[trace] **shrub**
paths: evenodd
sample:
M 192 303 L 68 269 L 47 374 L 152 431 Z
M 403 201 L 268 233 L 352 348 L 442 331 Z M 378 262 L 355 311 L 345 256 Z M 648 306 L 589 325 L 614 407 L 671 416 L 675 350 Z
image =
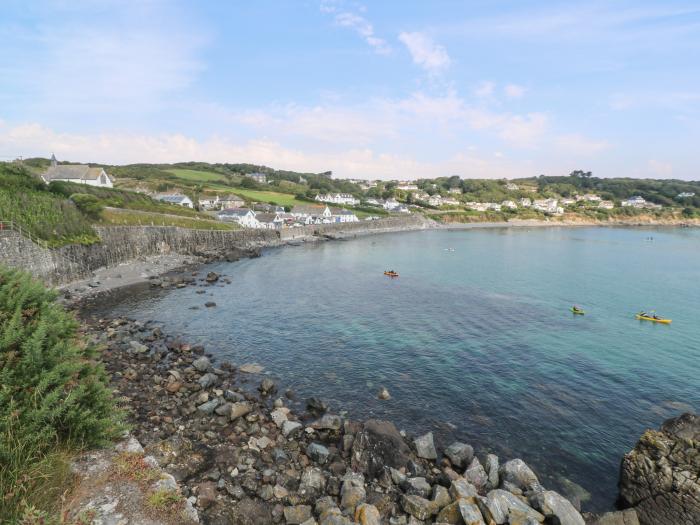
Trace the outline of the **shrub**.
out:
M 101 211 L 104 209 L 104 206 L 98 198 L 93 195 L 77 193 L 70 196 L 70 199 L 83 214 L 96 220 L 100 218 Z
M 88 447 L 101 445 L 116 437 L 122 430 L 121 416 L 112 399 L 102 367 L 94 362 L 94 348 L 84 345 L 77 335 L 78 322 L 55 301 L 57 293 L 46 289 L 26 273 L 0 267 L 0 496 L 0 523 L 17 521 L 20 510 L 39 503 L 45 505 L 47 488 L 60 491 L 65 480 L 65 454 Z

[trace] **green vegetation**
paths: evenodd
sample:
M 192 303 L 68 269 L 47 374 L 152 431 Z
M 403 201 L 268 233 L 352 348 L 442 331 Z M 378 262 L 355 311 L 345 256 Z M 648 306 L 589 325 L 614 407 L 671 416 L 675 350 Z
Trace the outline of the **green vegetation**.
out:
M 121 416 L 112 399 L 103 369 L 94 362 L 95 350 L 79 339 L 76 320 L 56 302 L 57 292 L 48 290 L 25 273 L 0 267 L 0 495 L 0 523 L 18 523 L 23 512 L 54 511 L 59 497 L 65 489 L 70 475 L 66 460 L 71 453 L 85 448 L 104 445 L 123 431 Z
M 236 188 L 232 188 L 231 193 L 238 195 L 247 200 L 262 202 L 283 206 L 308 205 L 309 201 L 297 199 L 294 195 L 283 193 L 268 191 L 264 191 Z
M 190 180 L 200 182 L 225 182 L 226 178 L 221 174 L 211 172 L 185 169 L 171 169 L 166 171 L 181 179 Z
M 183 228 L 213 230 L 229 230 L 238 229 L 235 224 L 221 222 L 217 220 L 194 218 L 181 217 L 173 215 L 145 212 L 134 210 L 110 209 L 104 209 L 101 214 L 101 222 L 105 224 L 127 226 L 174 226 Z
M 90 244 L 99 240 L 91 226 L 90 221 L 71 200 L 54 194 L 48 191 L 44 183 L 30 174 L 25 168 L 13 164 L 1 163 L 0 168 L 0 220 L 9 220 L 18 223 L 32 235 L 47 242 L 50 247 L 70 243 Z

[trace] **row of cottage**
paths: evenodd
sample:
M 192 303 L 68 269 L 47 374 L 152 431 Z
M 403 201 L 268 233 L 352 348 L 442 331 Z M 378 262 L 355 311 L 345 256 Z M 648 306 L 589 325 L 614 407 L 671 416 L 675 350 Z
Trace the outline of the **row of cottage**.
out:
M 263 205 L 259 210 L 248 208 L 233 208 L 221 210 L 217 215 L 219 220 L 238 223 L 241 227 L 264 229 L 279 229 L 287 227 L 299 227 L 307 225 L 358 222 L 358 218 L 353 211 L 345 209 L 311 205 L 307 206 L 296 205 L 290 212 L 286 212 L 282 206 Z

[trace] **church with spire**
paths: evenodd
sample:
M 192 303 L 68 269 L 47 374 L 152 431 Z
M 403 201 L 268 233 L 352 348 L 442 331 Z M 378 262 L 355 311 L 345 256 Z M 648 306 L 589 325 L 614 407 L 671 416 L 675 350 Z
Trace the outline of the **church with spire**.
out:
M 49 168 L 41 176 L 45 183 L 49 183 L 55 181 L 69 182 L 101 187 L 112 188 L 114 181 L 113 177 L 107 174 L 103 168 L 99 167 L 92 167 L 82 164 L 59 164 L 54 154 L 52 154 Z

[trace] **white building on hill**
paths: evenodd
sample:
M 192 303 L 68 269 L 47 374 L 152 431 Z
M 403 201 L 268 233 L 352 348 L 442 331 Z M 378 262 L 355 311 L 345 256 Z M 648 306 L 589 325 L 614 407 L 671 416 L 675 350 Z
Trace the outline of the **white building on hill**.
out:
M 256 214 L 253 210 L 246 208 L 231 208 L 222 210 L 217 215 L 218 219 L 227 222 L 234 222 L 244 227 L 251 228 L 258 228 L 260 224 L 256 218 Z
M 45 183 L 48 184 L 53 181 L 69 182 L 93 186 L 111 188 L 113 187 L 113 178 L 105 172 L 103 168 L 80 164 L 58 164 L 54 154 L 52 155 L 50 167 L 41 176 Z
M 170 204 L 177 205 L 189 208 L 193 208 L 194 207 L 193 203 L 191 199 L 185 195 L 179 194 L 165 194 L 161 195 L 157 195 L 154 199 Z
M 359 204 L 360 201 L 351 194 L 339 193 L 334 194 L 320 194 L 315 197 L 316 201 L 342 205 L 349 205 L 351 206 Z

